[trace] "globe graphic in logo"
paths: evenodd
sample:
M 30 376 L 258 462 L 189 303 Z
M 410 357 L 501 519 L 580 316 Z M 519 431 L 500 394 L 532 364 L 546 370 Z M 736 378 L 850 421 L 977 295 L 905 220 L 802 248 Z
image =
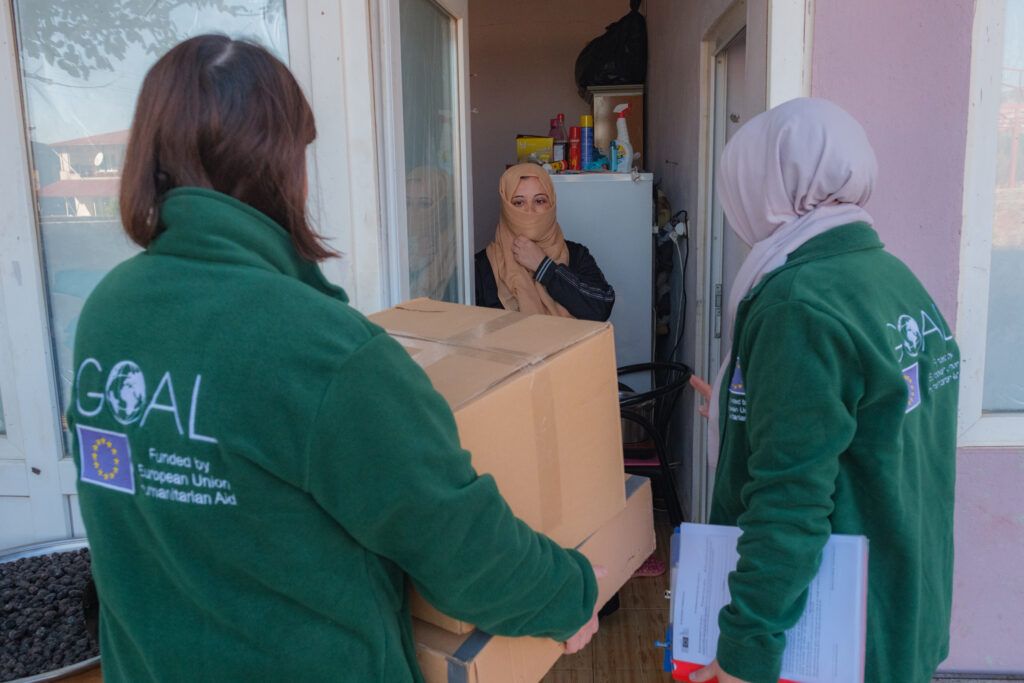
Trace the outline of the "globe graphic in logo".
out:
M 124 426 L 138 421 L 142 414 L 145 405 L 146 395 L 145 379 L 139 366 L 130 361 L 121 361 L 112 368 L 107 380 L 105 392 L 108 405 L 116 420 Z
M 903 338 L 903 345 L 906 351 L 910 356 L 915 357 L 919 355 L 924 349 L 925 345 L 924 338 L 916 321 L 911 316 L 903 315 L 898 319 L 898 329 Z

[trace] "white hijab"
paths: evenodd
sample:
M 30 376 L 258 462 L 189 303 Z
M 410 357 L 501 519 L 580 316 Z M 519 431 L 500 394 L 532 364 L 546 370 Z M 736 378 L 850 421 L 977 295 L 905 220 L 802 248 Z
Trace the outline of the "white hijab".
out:
M 864 130 L 854 118 L 834 103 L 820 99 L 803 98 L 791 100 L 755 117 L 736 132 L 724 149 L 717 177 L 718 195 L 732 229 L 751 249 L 736 277 L 728 304 L 726 323 L 733 332 L 738 304 L 765 275 L 783 265 L 791 253 L 813 238 L 833 228 L 853 222 L 874 222 L 862 207 L 870 197 L 877 172 L 877 160 Z M 719 405 L 722 384 L 733 354 L 730 348 L 712 386 L 713 391 L 709 409 L 708 463 L 716 468 L 720 446 Z

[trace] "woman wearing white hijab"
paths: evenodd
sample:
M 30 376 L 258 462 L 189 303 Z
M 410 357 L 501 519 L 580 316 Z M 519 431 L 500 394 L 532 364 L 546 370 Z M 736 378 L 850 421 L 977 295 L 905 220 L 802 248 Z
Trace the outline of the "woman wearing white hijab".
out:
M 755 117 L 734 135 L 724 151 L 718 180 L 719 196 L 731 226 L 752 249 L 737 277 L 727 313 L 734 344 L 714 383 L 710 403 L 709 454 L 717 466 L 710 522 L 740 526 L 739 562 L 729 581 L 731 601 L 719 615 L 721 631 L 715 663 L 691 675 L 693 681 L 778 681 L 787 630 L 801 617 L 824 544 L 832 533 L 867 535 L 870 541 L 868 623 L 865 681 L 927 682 L 947 653 L 952 579 L 952 515 L 959 350 L 931 297 L 905 265 L 884 250 L 863 207 L 871 195 L 878 165 L 862 126 L 837 105 L 818 99 L 796 99 Z

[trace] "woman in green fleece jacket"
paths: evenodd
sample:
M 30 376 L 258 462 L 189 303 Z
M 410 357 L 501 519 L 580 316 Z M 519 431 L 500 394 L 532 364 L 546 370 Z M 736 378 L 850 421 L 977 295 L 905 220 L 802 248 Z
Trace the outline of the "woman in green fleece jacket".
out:
M 126 155 L 119 203 L 126 232 L 146 250 L 113 270 L 86 301 L 77 329 L 73 395 L 67 416 L 80 473 L 78 488 L 101 604 L 101 651 L 106 681 L 420 681 L 406 596 L 408 580 L 438 607 L 493 634 L 542 636 L 568 642 L 568 651 L 579 649 L 595 632 L 595 575 L 586 558 L 533 531 L 511 513 L 491 478 L 474 473 L 447 405 L 402 347 L 348 305 L 345 293 L 325 280 L 315 263 L 331 254 L 305 218 L 305 151 L 316 135 L 312 112 L 288 69 L 258 45 L 203 35 L 180 44 L 157 62 L 143 81 Z
M 866 682 L 926 683 L 947 653 L 952 583 L 954 469 L 959 352 L 948 326 L 925 289 L 904 264 L 884 250 L 863 207 L 870 196 L 876 172 L 875 156 L 861 126 L 841 108 L 824 100 L 797 99 L 754 118 L 735 134 L 723 153 L 718 188 L 730 225 L 752 249 L 737 277 L 729 313 L 733 321 L 732 352 L 719 373 L 710 402 L 709 452 L 718 458 L 710 522 L 740 526 L 739 563 L 729 579 L 730 603 L 721 611 L 716 663 L 690 676 L 695 681 L 774 683 L 779 677 L 786 632 L 800 617 L 830 533 L 865 535 L 870 541 L 866 667 Z

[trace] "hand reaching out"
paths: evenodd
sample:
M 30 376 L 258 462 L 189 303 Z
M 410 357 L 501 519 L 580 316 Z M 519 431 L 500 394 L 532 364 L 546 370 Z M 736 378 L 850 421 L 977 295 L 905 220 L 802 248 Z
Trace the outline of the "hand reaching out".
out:
M 709 417 L 709 411 L 712 392 L 711 386 L 701 378 L 695 375 L 691 375 L 689 382 L 693 388 L 703 399 L 702 405 L 699 408 L 699 413 L 706 418 Z

